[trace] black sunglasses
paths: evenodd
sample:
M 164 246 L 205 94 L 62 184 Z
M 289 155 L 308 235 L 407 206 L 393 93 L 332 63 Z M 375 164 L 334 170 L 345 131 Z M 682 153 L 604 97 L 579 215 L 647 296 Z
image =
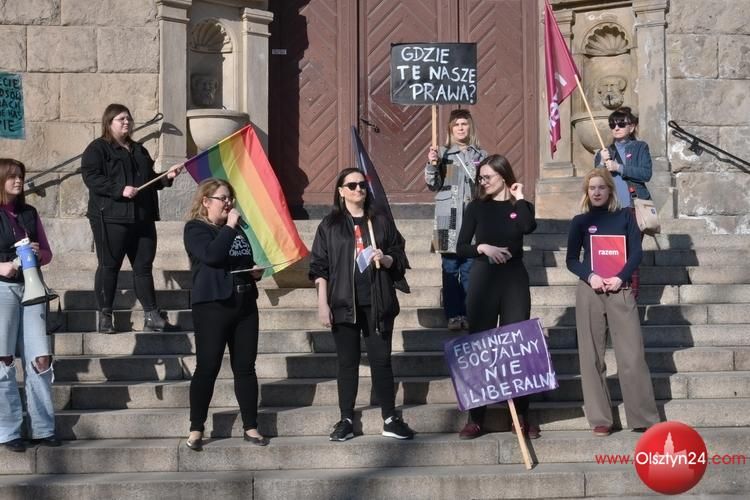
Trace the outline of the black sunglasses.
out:
M 627 121 L 623 120 L 617 120 L 609 122 L 609 128 L 612 129 L 619 128 L 623 129 L 627 126 L 631 125 L 631 123 Z
M 366 191 L 367 189 L 367 183 L 366 181 L 362 181 L 360 182 L 350 182 L 343 184 L 343 185 L 351 191 L 355 191 L 355 190 L 358 186 L 361 190 Z

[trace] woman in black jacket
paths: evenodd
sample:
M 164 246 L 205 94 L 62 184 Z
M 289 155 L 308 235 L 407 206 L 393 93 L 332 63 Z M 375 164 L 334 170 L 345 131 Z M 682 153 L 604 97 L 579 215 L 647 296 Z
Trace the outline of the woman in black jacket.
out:
M 255 365 L 257 353 L 259 322 L 257 304 L 258 290 L 255 282 L 261 278 L 263 271 L 255 266 L 251 247 L 246 237 L 238 227 L 240 214 L 233 206 L 235 193 L 231 186 L 225 181 L 217 179 L 206 179 L 199 184 L 184 231 L 184 244 L 191 262 L 192 282 L 192 307 L 195 335 L 197 366 L 190 385 L 190 434 L 186 445 L 196 451 L 201 450 L 204 427 L 217 376 L 220 370 L 225 348 L 229 348 L 230 362 L 234 376 L 234 387 L 243 423 L 243 438 L 254 445 L 265 446 L 269 441 L 257 431 L 257 411 L 258 387 Z M 232 273 L 231 271 L 252 269 L 247 272 Z
M 162 331 L 170 326 L 157 309 L 152 271 L 157 242 L 155 221 L 159 220 L 158 199 L 156 191 L 172 184 L 172 180 L 182 171 L 182 163 L 170 168 L 165 178 L 140 192 L 138 187 L 158 176 L 153 169 L 154 162 L 145 148 L 130 137 L 133 120 L 128 108 L 120 104 L 109 104 L 102 115 L 102 135 L 89 144 L 82 156 L 81 169 L 83 180 L 89 191 L 89 198 L 87 215 L 92 229 L 98 262 L 94 284 L 99 315 L 98 331 L 102 333 L 114 333 L 113 307 L 118 275 L 126 254 L 133 269 L 135 293 L 145 312 L 144 331 Z
M 403 242 L 391 218 L 373 213 L 364 175 L 356 168 L 347 168 L 339 174 L 336 183 L 332 211 L 319 224 L 312 248 L 309 276 L 315 283 L 318 295 L 318 318 L 324 326 L 331 327 L 336 347 L 338 364 L 337 381 L 341 419 L 335 426 L 329 437 L 331 441 L 344 441 L 353 437 L 353 418 L 358 385 L 358 373 L 361 353 L 360 334 L 364 337 L 367 348 L 373 387 L 381 408 L 384 425 L 382 435 L 399 439 L 411 439 L 414 433 L 395 411 L 394 379 L 391 363 L 391 337 L 395 317 L 400 311 L 393 282 L 404 277 L 406 260 Z M 371 236 L 373 232 L 377 249 L 373 250 Z

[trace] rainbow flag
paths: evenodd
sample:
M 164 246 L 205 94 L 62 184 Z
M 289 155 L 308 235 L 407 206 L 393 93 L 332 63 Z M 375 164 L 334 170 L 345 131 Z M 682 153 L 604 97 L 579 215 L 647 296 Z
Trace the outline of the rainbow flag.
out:
M 254 259 L 259 266 L 272 266 L 264 273 L 267 276 L 279 271 L 308 255 L 309 251 L 300 238 L 289 211 L 283 192 L 261 145 L 251 125 L 248 125 L 187 161 L 184 166 L 197 183 L 212 177 L 228 181 L 234 189 L 236 194 L 235 208 L 239 210 L 248 227 L 243 229 L 253 249 Z

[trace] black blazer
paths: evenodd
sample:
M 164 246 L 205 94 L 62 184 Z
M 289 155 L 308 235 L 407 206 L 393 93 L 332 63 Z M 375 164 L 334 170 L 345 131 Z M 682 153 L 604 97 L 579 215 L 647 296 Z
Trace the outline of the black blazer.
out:
M 199 220 L 194 219 L 187 222 L 184 229 L 184 244 L 191 263 L 192 281 L 191 304 L 229 299 L 234 291 L 234 280 L 231 272 L 231 258 L 229 253 L 236 236 L 241 233 L 227 225 L 220 227 Z M 254 281 L 250 279 L 251 289 L 245 292 L 246 297 L 257 299 L 258 291 Z M 254 265 L 254 261 L 250 258 L 249 268 Z

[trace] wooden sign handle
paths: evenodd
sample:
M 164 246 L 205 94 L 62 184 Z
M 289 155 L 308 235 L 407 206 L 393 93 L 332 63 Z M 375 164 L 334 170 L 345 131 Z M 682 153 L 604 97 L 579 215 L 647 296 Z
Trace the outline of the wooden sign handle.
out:
M 432 134 L 432 147 L 437 150 L 438 146 L 437 141 L 437 105 L 431 105 L 432 111 L 432 122 L 431 126 Z M 436 165 L 438 160 L 433 160 L 431 165 Z
M 516 430 L 516 434 L 518 439 L 526 469 L 530 470 L 532 467 L 529 451 L 526 443 L 524 434 L 521 427 L 513 399 L 509 399 L 507 402 L 513 423 Z
M 376 242 L 375 240 L 373 226 L 371 221 L 368 217 L 367 223 L 370 237 L 370 241 L 373 248 L 373 249 L 377 250 Z M 380 263 L 379 261 L 375 261 L 375 265 L 377 269 L 380 269 Z

